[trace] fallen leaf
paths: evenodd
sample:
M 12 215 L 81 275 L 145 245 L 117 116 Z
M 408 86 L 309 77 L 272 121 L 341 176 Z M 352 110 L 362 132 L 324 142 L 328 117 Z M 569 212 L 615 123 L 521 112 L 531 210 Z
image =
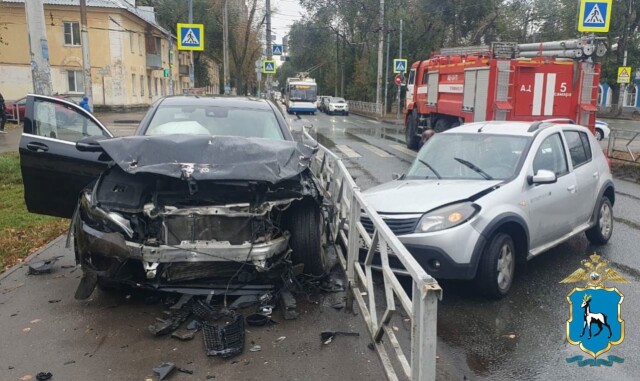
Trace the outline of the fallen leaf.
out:
M 391 327 L 393 328 L 393 330 L 397 332 L 398 330 L 399 332 L 399 328 L 396 326 Z
M 19 378 L 19 380 L 24 381 L 28 381 L 33 379 L 33 376 L 31 375 L 24 375 L 23 377 Z
M 28 332 L 32 329 L 29 327 L 25 327 L 27 328 L 23 328 L 22 331 L 24 332 Z
M 515 339 L 516 337 L 516 335 L 514 334 L 510 334 L 508 335 L 504 335 L 502 336 L 510 339 Z
M 41 322 L 41 319 L 35 319 L 29 322 L 32 324 L 35 324 Z

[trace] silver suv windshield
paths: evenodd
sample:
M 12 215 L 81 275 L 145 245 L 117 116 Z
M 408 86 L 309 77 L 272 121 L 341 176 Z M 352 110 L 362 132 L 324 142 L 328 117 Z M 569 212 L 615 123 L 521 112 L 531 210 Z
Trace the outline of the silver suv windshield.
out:
M 503 180 L 513 177 L 529 140 L 528 137 L 505 135 L 481 134 L 465 134 L 446 133 L 434 135 L 419 152 L 416 159 L 410 168 L 405 178 L 410 179 L 470 179 Z

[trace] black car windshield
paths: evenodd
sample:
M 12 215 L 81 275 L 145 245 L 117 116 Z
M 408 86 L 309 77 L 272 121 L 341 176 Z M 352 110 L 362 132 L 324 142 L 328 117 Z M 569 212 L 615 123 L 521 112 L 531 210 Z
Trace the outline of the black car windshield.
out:
M 253 137 L 280 140 L 284 139 L 282 132 L 273 111 L 269 109 L 254 109 L 198 105 L 200 106 L 160 106 L 156 111 L 144 135 L 194 134 L 199 135 L 226 136 Z
M 410 168 L 405 178 L 410 179 L 475 179 L 502 180 L 510 178 L 514 175 L 529 139 L 528 137 L 504 135 L 453 133 L 435 134 L 419 152 L 416 159 Z

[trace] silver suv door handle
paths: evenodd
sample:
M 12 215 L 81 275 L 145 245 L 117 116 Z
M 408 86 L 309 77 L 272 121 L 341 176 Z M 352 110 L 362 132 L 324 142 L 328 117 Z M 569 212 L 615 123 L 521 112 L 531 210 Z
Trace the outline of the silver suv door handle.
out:
M 575 185 L 570 185 L 572 186 L 567 187 L 567 191 L 572 192 L 570 193 L 575 193 L 576 187 Z

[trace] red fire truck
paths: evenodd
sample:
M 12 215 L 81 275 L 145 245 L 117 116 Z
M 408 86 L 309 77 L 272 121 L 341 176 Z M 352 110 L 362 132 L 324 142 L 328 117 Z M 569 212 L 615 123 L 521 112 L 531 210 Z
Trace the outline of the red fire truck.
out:
M 414 149 L 419 146 L 421 132 L 432 127 L 437 133 L 464 123 L 491 120 L 508 120 L 531 121 L 555 118 L 567 118 L 594 130 L 597 92 L 600 75 L 600 65 L 592 62 L 592 57 L 605 55 L 606 48 L 595 40 L 583 39 L 532 44 L 495 43 L 491 46 L 443 49 L 429 59 L 413 63 L 407 79 L 407 96 L 404 113 L 405 119 L 405 134 L 407 146 Z

